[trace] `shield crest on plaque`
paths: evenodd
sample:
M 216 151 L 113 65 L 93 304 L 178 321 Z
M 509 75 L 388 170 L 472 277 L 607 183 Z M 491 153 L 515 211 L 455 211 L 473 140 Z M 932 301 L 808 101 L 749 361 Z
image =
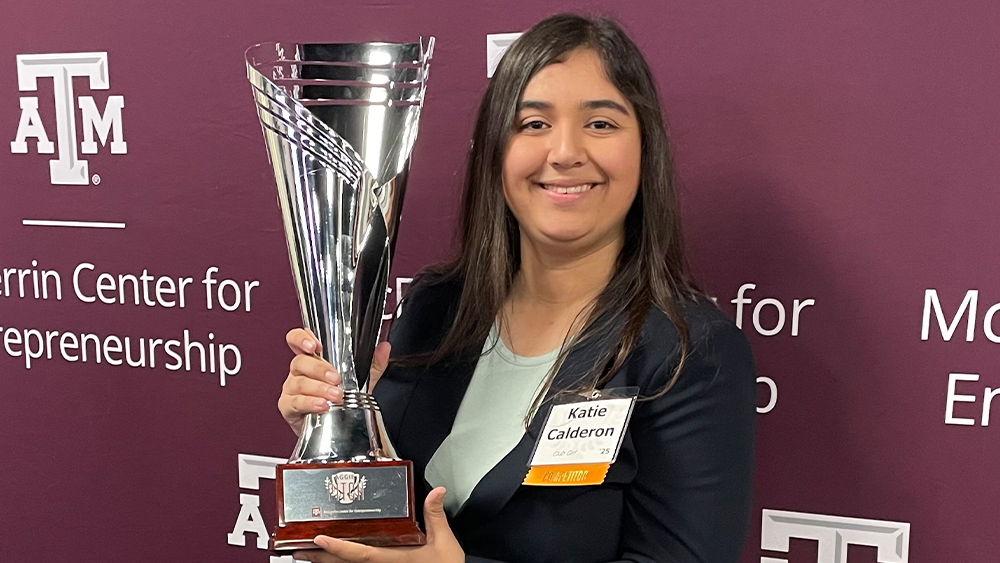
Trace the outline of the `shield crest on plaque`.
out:
M 350 504 L 357 500 L 364 500 L 364 491 L 367 484 L 366 478 L 354 472 L 345 471 L 327 477 L 325 480 L 327 490 L 331 497 L 343 504 Z

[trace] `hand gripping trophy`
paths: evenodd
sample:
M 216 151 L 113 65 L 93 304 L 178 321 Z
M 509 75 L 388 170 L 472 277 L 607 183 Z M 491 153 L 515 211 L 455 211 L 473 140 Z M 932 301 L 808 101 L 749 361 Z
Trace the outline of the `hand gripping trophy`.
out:
M 344 399 L 324 413 L 309 415 L 288 463 L 277 466 L 278 524 L 270 540 L 273 551 L 316 548 L 311 539 L 320 534 L 376 545 L 419 545 L 426 541 L 415 521 L 412 462 L 398 459 L 384 429 L 378 405 L 368 391 L 367 381 L 384 311 L 389 271 L 434 42 L 432 38 L 415 43 L 310 44 L 270 43 L 255 45 L 246 51 L 247 69 L 276 182 L 292 269 L 305 328 L 312 330 L 322 344 L 322 356 L 341 373 Z

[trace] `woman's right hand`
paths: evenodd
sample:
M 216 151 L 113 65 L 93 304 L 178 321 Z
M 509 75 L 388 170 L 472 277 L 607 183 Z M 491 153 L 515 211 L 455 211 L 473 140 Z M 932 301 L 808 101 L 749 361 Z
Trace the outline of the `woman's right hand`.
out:
M 339 404 L 343 399 L 343 390 L 341 386 L 341 377 L 334 367 L 319 356 L 323 348 L 312 332 L 306 329 L 299 328 L 289 331 L 286 335 L 286 343 L 295 355 L 290 364 L 289 373 L 283 385 L 278 404 L 280 413 L 296 434 L 300 435 L 307 414 L 325 412 L 328 408 L 328 401 Z M 370 393 L 388 363 L 390 347 L 387 342 L 382 342 L 376 347 L 371 369 L 368 387 Z

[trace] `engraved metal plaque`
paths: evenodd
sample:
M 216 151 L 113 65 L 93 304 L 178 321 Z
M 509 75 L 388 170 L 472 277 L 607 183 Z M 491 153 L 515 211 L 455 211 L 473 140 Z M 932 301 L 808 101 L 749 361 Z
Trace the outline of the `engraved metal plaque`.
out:
M 401 518 L 409 516 L 406 466 L 363 467 L 351 466 L 316 469 L 304 469 L 286 470 L 283 474 L 285 522 L 301 522 L 331 520 Z

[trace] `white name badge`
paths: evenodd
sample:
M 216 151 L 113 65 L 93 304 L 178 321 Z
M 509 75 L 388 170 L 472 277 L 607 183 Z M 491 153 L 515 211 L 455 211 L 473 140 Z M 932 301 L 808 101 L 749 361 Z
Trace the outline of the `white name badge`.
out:
M 600 390 L 590 397 L 575 395 L 559 398 L 552 407 L 537 441 L 530 462 L 531 469 L 525 479 L 524 484 L 533 485 L 578 485 L 602 483 L 609 467 L 616 460 L 638 393 L 638 388 Z

